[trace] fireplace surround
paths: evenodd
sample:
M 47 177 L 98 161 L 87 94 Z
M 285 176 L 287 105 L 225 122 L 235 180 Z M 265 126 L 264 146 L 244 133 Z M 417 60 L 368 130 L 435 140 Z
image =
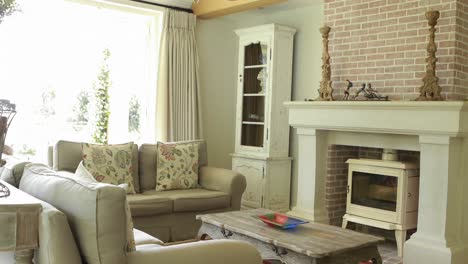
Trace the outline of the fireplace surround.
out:
M 463 264 L 468 257 L 468 204 L 462 202 L 468 199 L 468 191 L 464 191 L 468 185 L 468 167 L 464 161 L 468 159 L 468 102 L 419 102 L 399 101 L 397 102 L 285 102 L 289 112 L 289 123 L 295 129 L 298 136 L 298 151 L 296 163 L 298 173 L 297 178 L 297 200 L 290 214 L 321 222 L 329 222 L 325 201 L 328 146 L 333 145 L 343 145 L 376 148 L 389 148 L 413 151 L 420 151 L 420 171 L 418 225 L 418 230 L 404 245 L 404 264 L 421 263 Z

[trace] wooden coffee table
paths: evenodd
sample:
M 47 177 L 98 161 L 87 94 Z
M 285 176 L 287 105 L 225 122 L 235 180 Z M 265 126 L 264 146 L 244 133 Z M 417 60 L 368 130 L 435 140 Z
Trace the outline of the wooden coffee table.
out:
M 283 263 L 294 264 L 356 264 L 364 260 L 375 258 L 379 264 L 383 263 L 377 248 L 378 243 L 383 241 L 383 238 L 360 233 L 338 227 L 316 223 L 304 224 L 290 230 L 286 230 L 270 227 L 252 216 L 265 214 L 273 212 L 263 209 L 240 211 L 214 214 L 198 215 L 197 219 L 202 221 L 202 226 L 199 232 L 200 236 L 207 235 L 214 239 L 234 239 L 248 242 L 256 247 L 264 259 L 280 259 Z

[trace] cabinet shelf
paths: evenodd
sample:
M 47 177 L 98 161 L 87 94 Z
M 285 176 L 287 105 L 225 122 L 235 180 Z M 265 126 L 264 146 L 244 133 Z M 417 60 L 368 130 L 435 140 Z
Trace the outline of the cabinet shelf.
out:
M 242 96 L 249 97 L 264 97 L 265 95 L 265 93 L 247 93 Z
M 253 65 L 243 67 L 246 69 L 264 68 L 268 67 L 267 66 L 267 64 L 263 64 L 261 65 Z
M 247 121 L 243 121 L 242 124 L 249 125 L 263 125 L 266 123 L 262 122 L 257 122 Z

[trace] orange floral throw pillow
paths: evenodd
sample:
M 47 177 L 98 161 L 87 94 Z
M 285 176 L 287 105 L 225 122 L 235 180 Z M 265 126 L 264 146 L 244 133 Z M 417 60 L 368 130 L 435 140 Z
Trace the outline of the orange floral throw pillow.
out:
M 85 143 L 82 144 L 83 165 L 96 180 L 96 181 L 115 185 L 126 184 L 128 185 L 127 193 L 132 194 L 136 193 L 134 188 L 132 170 L 132 154 L 133 142 L 129 143 L 116 145 L 100 145 Z
M 156 189 L 156 191 L 161 191 L 177 189 L 189 189 L 198 188 L 199 150 L 199 143 L 164 143 L 158 142 L 157 147 Z

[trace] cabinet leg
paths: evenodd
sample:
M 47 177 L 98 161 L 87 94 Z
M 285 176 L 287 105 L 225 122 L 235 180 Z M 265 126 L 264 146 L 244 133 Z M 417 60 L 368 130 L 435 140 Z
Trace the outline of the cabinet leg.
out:
M 403 256 L 403 252 L 404 244 L 406 240 L 406 236 L 407 232 L 406 230 L 395 230 L 395 235 L 397 246 L 398 252 L 398 256 L 401 257 Z
M 34 251 L 32 250 L 17 250 L 19 251 L 15 251 L 15 264 L 32 264 L 33 255 Z
M 345 229 L 347 228 L 348 220 L 347 220 L 343 218 L 342 221 L 342 228 Z

